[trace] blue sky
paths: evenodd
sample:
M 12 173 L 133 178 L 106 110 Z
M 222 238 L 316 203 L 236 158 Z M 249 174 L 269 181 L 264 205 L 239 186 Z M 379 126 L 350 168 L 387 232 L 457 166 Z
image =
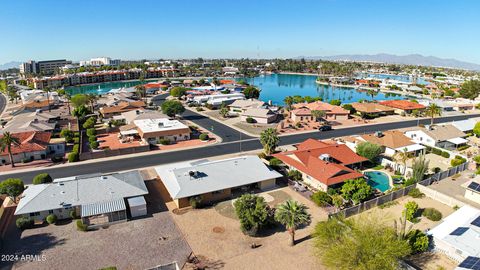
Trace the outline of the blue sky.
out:
M 202 57 L 207 58 L 243 57 L 256 58 L 311 56 L 343 54 L 372 54 L 381 53 L 404 54 L 417 53 L 480 63 L 480 36 L 478 32 L 480 28 L 480 1 L 468 0 L 393 0 L 389 1 L 331 0 L 261 1 L 167 0 L 163 1 L 85 0 L 80 1 L 26 0 L 19 1 L 8 0 L 2 2 L 0 10 L 0 31 L 2 38 L 0 45 L 0 62 L 62 58 L 79 60 L 102 56 L 125 59 L 190 58 Z

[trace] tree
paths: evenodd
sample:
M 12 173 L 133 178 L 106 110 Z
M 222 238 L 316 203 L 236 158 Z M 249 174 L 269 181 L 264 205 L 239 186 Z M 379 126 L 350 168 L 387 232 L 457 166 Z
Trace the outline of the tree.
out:
M 240 221 L 241 228 L 243 232 L 249 235 L 256 235 L 259 229 L 260 229 L 267 224 L 268 214 L 268 206 L 264 198 L 256 195 L 250 194 L 244 194 L 234 202 L 235 212 Z
M 88 99 L 87 95 L 81 94 L 77 94 L 73 96 L 72 96 L 70 100 L 70 101 L 74 108 L 79 108 L 79 107 L 87 105 L 88 101 Z
M 52 177 L 47 173 L 41 173 L 37 175 L 33 178 L 32 184 L 33 183 L 35 185 L 40 184 L 49 183 L 53 181 Z
M 344 201 L 344 200 L 342 196 L 338 194 L 334 194 L 333 196 L 332 194 L 332 203 L 335 207 L 339 208 L 343 205 Z
M 317 110 L 312 110 L 311 113 L 313 117 L 317 120 L 322 118 L 325 117 L 326 114 L 325 111 Z
M 370 90 L 367 90 L 367 95 L 368 93 L 369 97 L 370 95 L 373 102 L 374 98 L 378 93 L 378 91 L 372 89 L 368 89 Z
M 85 129 L 89 129 L 94 128 L 96 122 L 96 118 L 92 116 L 93 117 L 89 117 L 83 124 L 83 128 Z
M 441 108 L 437 105 L 433 103 L 432 103 L 425 109 L 425 113 L 426 115 L 431 117 L 431 125 L 433 125 L 435 116 L 441 116 Z
M 349 269 L 362 270 L 372 269 L 395 270 L 399 268 L 399 260 L 410 254 L 410 248 L 407 242 L 402 239 L 398 239 L 395 232 L 392 227 L 386 226 L 382 219 L 374 215 L 369 215 L 347 220 L 341 217 L 334 217 L 318 223 L 315 228 L 314 235 L 315 247 L 324 265 L 329 269 L 340 269 L 345 270 Z
M 297 170 L 292 170 L 288 171 L 288 177 L 293 180 L 295 181 L 299 181 L 302 180 L 303 177 L 301 172 Z
M 460 96 L 464 98 L 467 98 L 472 100 L 479 96 L 480 90 L 480 80 L 470 80 L 463 83 L 460 90 L 459 91 Z
M 94 94 L 87 94 L 87 101 L 90 105 L 91 112 L 94 112 L 95 110 L 95 105 L 98 99 L 98 96 Z
M 247 86 L 243 91 L 243 93 L 247 99 L 252 99 L 250 98 L 258 99 L 260 95 L 260 90 L 257 88 L 253 86 Z
M 270 155 L 274 152 L 279 142 L 279 138 L 277 132 L 274 128 L 268 128 L 262 132 L 260 137 L 260 141 L 263 146 L 263 147 L 265 154 Z
M 372 161 L 380 155 L 383 151 L 381 146 L 370 142 L 362 142 L 357 145 L 356 149 L 356 153 L 363 157 L 364 157 Z
M 78 122 L 79 122 L 83 121 L 86 115 L 90 113 L 88 109 L 85 105 L 81 105 L 77 107 L 72 111 L 72 115 L 77 118 Z
M 181 87 L 174 87 L 170 90 L 170 94 L 171 96 L 179 98 L 185 95 L 187 91 L 187 88 Z
M 404 215 L 407 220 L 412 222 L 413 221 L 418 210 L 418 204 L 414 201 L 410 201 L 405 204 Z
M 412 157 L 411 153 L 407 152 L 407 148 L 405 148 L 401 151 L 397 151 L 394 156 L 394 159 L 402 163 L 403 167 L 403 174 L 407 173 L 406 172 L 407 167 L 406 166 L 406 162 Z
M 319 206 L 322 207 L 330 206 L 332 203 L 332 199 L 328 194 L 327 192 L 321 191 L 316 191 L 318 192 L 313 193 L 311 197 L 312 201 Z
M 284 98 L 284 102 L 285 104 L 287 109 L 290 109 L 294 101 L 293 102 L 293 98 L 294 97 L 288 96 Z
M 229 109 L 223 102 L 219 111 L 219 113 L 223 118 L 227 118 L 229 114 Z
M 370 186 L 364 178 L 359 178 L 355 179 L 346 180 L 341 189 L 342 197 L 347 200 L 351 200 L 356 204 L 357 204 L 369 198 L 374 192 L 373 188 Z
M 146 96 L 146 89 L 144 84 L 142 83 L 140 84 L 135 86 L 136 94 L 140 99 L 144 99 Z
M 424 176 L 428 169 L 429 165 L 429 161 L 425 159 L 425 156 L 423 155 L 420 156 L 414 159 L 412 166 L 412 172 L 413 170 L 412 177 L 416 183 L 420 181 L 423 180 Z
M 474 127 L 473 132 L 477 137 L 480 137 L 480 122 L 477 122 Z
M 307 210 L 308 209 L 305 205 L 293 200 L 288 200 L 278 206 L 275 212 L 275 220 L 285 226 L 291 237 L 291 246 L 295 245 L 295 230 L 300 226 L 305 225 L 310 223 L 311 217 Z
M 349 114 L 354 114 L 356 113 L 356 109 L 350 104 L 346 104 L 342 105 L 342 108 L 349 111 L 351 113 Z
M 429 239 L 427 235 L 421 231 L 417 229 L 409 232 L 406 236 L 407 239 L 413 253 L 418 253 L 427 251 L 429 244 Z
M 72 130 L 66 129 L 62 129 L 60 133 L 60 136 L 63 138 L 65 138 L 65 140 L 68 144 L 68 142 L 72 142 L 74 137 L 74 132 Z
M 161 106 L 161 108 L 162 112 L 170 117 L 175 117 L 175 115 L 183 113 L 186 110 L 180 101 L 172 100 L 166 100 Z
M 25 188 L 22 180 L 17 178 L 8 178 L 0 183 L 0 194 L 4 194 L 8 196 L 12 199 L 12 201 L 16 202 L 16 198 L 20 195 L 21 195 Z
M 335 100 L 331 100 L 330 103 L 332 105 L 336 106 L 340 106 L 341 105 L 341 101 L 337 99 L 333 99 Z
M 13 147 L 11 146 L 19 146 L 20 144 L 19 139 L 15 137 L 9 132 L 5 132 L 1 138 L 0 139 L 0 148 L 1 152 L 4 152 L 5 150 L 6 149 L 8 153 L 11 165 L 11 167 L 15 167 L 13 156 L 11 148 Z
M 48 87 L 46 87 L 42 90 L 46 93 L 48 108 L 49 112 L 51 111 L 50 100 L 50 95 L 51 89 Z

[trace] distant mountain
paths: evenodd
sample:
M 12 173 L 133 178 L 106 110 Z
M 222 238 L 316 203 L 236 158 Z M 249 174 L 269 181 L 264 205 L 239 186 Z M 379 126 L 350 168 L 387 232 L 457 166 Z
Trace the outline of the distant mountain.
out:
M 480 70 L 480 65 L 478 64 L 451 59 L 440 58 L 432 56 L 425 56 L 418 54 L 401 55 L 383 54 L 376 54 L 374 55 L 344 55 L 324 56 L 302 57 L 297 57 L 313 60 L 324 60 L 339 61 L 376 62 L 397 64 L 416 65 L 427 66 L 444 67 L 464 69 L 473 70 Z
M 20 62 L 12 61 L 7 63 L 1 64 L 0 65 L 0 70 L 6 70 L 12 68 L 19 68 L 19 65 L 22 63 Z

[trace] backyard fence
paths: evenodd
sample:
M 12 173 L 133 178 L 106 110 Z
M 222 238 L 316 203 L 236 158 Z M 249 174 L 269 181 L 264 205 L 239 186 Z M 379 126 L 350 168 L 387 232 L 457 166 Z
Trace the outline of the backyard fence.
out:
M 347 208 L 338 211 L 333 213 L 329 214 L 329 218 L 336 216 L 343 216 L 347 218 L 354 215 L 362 213 L 362 212 L 391 201 L 393 201 L 406 195 L 408 195 L 409 191 L 416 187 L 418 185 L 424 186 L 428 186 L 435 182 L 440 181 L 461 172 L 466 170 L 468 167 L 468 162 L 465 163 L 449 169 L 449 170 L 437 173 L 428 178 L 417 183 L 389 193 L 375 198 L 361 203 L 357 205 Z M 457 202 L 452 202 L 446 198 L 445 201 L 446 205 Z M 437 197 L 439 196 L 437 193 Z

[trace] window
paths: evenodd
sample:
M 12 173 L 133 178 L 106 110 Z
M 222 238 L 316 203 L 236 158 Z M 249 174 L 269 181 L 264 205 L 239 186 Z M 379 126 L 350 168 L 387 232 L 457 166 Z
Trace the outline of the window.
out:
M 53 210 L 49 210 L 48 212 L 49 214 L 53 214 L 55 212 Z
M 221 191 L 213 191 L 212 193 L 213 195 L 220 194 L 223 192 Z
M 35 212 L 28 214 L 31 216 L 29 217 L 39 216 L 40 214 L 40 212 Z

